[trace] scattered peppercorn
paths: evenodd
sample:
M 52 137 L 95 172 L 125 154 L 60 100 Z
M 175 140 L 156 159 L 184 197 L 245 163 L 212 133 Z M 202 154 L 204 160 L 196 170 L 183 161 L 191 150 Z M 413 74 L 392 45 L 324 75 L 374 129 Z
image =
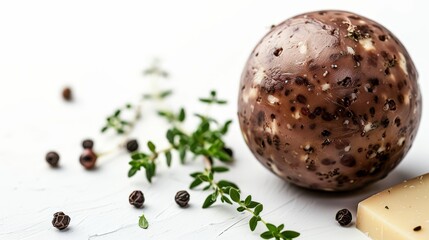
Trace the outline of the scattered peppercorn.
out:
M 129 140 L 126 144 L 126 148 L 128 151 L 129 152 L 133 152 L 137 150 L 138 150 L 139 145 L 137 140 L 135 139 L 131 139 L 133 140 Z
M 91 139 L 87 139 L 82 142 L 82 147 L 85 149 L 92 149 L 94 145 L 94 143 Z
M 47 153 L 45 158 L 48 163 L 51 167 L 58 167 L 58 164 L 60 157 L 58 154 L 58 153 L 52 151 Z
M 58 212 L 53 215 L 54 217 L 52 221 L 52 225 L 56 228 L 60 230 L 62 230 L 68 227 L 69 224 L 71 219 L 70 217 L 62 212 Z
M 352 215 L 350 211 L 347 209 L 343 209 L 338 211 L 335 218 L 341 226 L 346 226 L 351 223 L 352 219 Z
M 71 101 L 72 99 L 72 92 L 71 88 L 67 87 L 65 88 L 64 88 L 62 92 L 62 96 L 65 101 Z
M 185 207 L 187 206 L 190 199 L 190 196 L 188 192 L 183 190 L 178 192 L 177 192 L 175 196 L 175 200 L 177 204 L 181 207 Z
M 97 156 L 93 151 L 92 149 L 84 149 L 84 150 L 80 157 L 80 162 L 83 167 L 88 170 L 91 169 L 93 169 L 95 166 L 97 158 Z
M 129 197 L 129 203 L 137 208 L 141 208 L 143 205 L 145 200 L 144 195 L 141 190 L 136 190 L 132 192 Z
M 415 227 L 413 230 L 415 231 L 419 231 L 423 228 L 420 226 Z

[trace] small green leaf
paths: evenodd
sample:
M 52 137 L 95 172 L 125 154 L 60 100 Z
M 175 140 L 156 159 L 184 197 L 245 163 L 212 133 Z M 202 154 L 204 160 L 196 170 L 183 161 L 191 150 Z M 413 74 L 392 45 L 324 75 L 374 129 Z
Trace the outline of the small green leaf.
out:
M 146 171 L 146 177 L 150 184 L 151 183 L 153 176 L 154 178 L 155 172 L 155 167 L 156 167 L 154 163 L 152 162 L 148 162 L 145 167 Z
M 131 158 L 134 160 L 142 160 L 147 158 L 147 155 L 145 153 L 139 152 L 134 152 L 136 153 L 132 153 Z
M 210 92 L 210 96 L 213 98 L 216 97 L 217 93 L 215 90 L 211 90 Z
M 233 200 L 235 202 L 240 202 L 240 194 L 238 190 L 234 188 L 232 188 L 229 190 L 229 194 L 231 198 L 231 200 Z
M 174 138 L 175 136 L 172 130 L 168 130 L 166 134 L 166 137 L 170 144 L 174 144 Z
M 266 226 L 270 232 L 274 233 L 278 232 L 278 231 L 276 226 L 270 223 L 267 223 Z
M 233 203 L 232 202 L 227 196 L 223 195 L 222 197 L 221 195 L 221 199 L 227 203 L 232 205 Z
M 112 116 L 117 117 L 120 115 L 121 111 L 121 109 L 117 109 L 114 114 L 114 115 Z
M 278 232 L 282 231 L 284 228 L 284 224 L 282 224 L 278 226 L 277 229 Z
M 245 200 L 244 203 L 247 207 L 251 202 L 251 198 L 252 199 L 251 195 L 248 195 Z
M 239 188 L 236 184 L 226 180 L 221 180 L 218 182 L 218 186 L 222 188 L 225 187 L 229 187 L 227 186 L 232 187 L 238 189 L 239 189 Z
M 226 134 L 228 132 L 229 128 L 229 126 L 232 122 L 232 120 L 229 120 L 225 122 L 223 126 L 220 130 L 220 131 L 222 134 Z
M 173 91 L 172 93 L 172 90 L 164 90 L 166 91 L 162 91 L 159 95 L 159 98 L 162 99 L 163 99 L 171 95 L 172 95 Z
M 205 132 L 207 132 L 210 128 L 210 123 L 208 121 L 204 121 L 200 124 L 199 129 L 200 131 L 204 133 Z
M 288 230 L 281 232 L 281 235 L 286 239 L 292 239 L 300 236 L 300 233 L 294 231 Z
M 230 170 L 226 167 L 216 166 L 218 167 L 212 167 L 212 171 L 215 172 L 220 172 L 218 173 L 225 172 L 229 171 Z
M 269 231 L 267 231 L 263 233 L 260 235 L 261 238 L 266 239 L 270 239 L 274 237 L 272 233 Z
M 128 172 L 128 177 L 131 177 L 135 175 L 139 169 L 137 168 L 132 167 Z
M 216 198 L 214 201 L 212 198 L 212 194 L 211 194 L 209 195 L 208 195 L 203 204 L 202 208 L 207 208 L 209 207 L 216 202 Z
M 182 146 L 180 147 L 179 148 L 179 155 L 181 163 L 184 164 L 186 159 L 186 147 Z
M 238 213 L 239 212 L 242 212 L 246 210 L 246 208 L 241 206 L 237 208 Z
M 255 216 L 253 216 L 249 221 L 249 226 L 252 232 L 253 231 L 254 231 L 258 223 L 259 219 Z
M 255 207 L 254 211 L 255 215 L 259 215 L 262 211 L 263 209 L 263 205 L 262 204 L 259 204 Z
M 211 188 L 212 187 L 211 184 L 209 184 L 202 189 L 204 191 L 205 191 Z
M 231 156 L 225 152 L 223 151 L 217 151 L 215 154 L 216 158 L 217 158 L 223 162 L 231 162 L 232 160 Z
M 148 221 L 147 220 L 144 215 L 145 214 L 142 214 L 139 219 L 139 226 L 144 229 L 147 229 L 149 225 Z
M 254 208 L 260 204 L 260 203 L 255 201 L 251 201 L 247 206 L 249 208 Z
M 166 151 L 165 154 L 166 162 L 168 167 L 172 166 L 171 165 L 172 158 L 171 151 Z
M 199 98 L 199 101 L 204 103 L 208 103 L 209 104 L 213 102 L 213 100 L 211 99 L 203 98 Z
M 184 121 L 186 117 L 185 110 L 182 108 L 181 108 L 178 116 L 177 119 L 179 122 L 183 122 Z
M 101 130 L 102 133 L 106 132 L 108 130 L 108 126 L 104 126 Z
M 208 182 L 209 182 L 209 177 L 206 175 L 199 175 L 198 177 L 201 181 Z
M 216 100 L 214 101 L 218 104 L 225 104 L 228 102 L 225 100 Z
M 195 173 L 191 173 L 190 176 L 194 178 L 198 177 L 200 175 L 204 173 L 201 172 L 193 172 Z
M 201 179 L 197 178 L 191 183 L 189 188 L 192 189 L 193 189 L 198 186 L 203 182 Z
M 156 152 L 156 146 L 152 143 L 154 142 L 148 141 L 147 144 L 148 147 L 151 152 L 154 153 Z

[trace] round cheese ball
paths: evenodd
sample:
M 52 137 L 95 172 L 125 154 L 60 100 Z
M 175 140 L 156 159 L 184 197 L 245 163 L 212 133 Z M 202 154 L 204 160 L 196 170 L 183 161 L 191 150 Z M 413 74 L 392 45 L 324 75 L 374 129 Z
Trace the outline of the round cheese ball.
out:
M 303 187 L 328 191 L 341 191 L 359 188 L 383 178 L 398 165 L 410 148 L 418 130 L 422 110 L 421 97 L 417 83 L 418 73 L 406 49 L 390 31 L 376 22 L 353 13 L 340 11 L 320 11 L 298 15 L 272 27 L 268 34 L 258 43 L 248 60 L 241 78 L 238 103 L 238 113 L 241 130 L 244 138 L 251 151 L 262 164 L 281 178 Z

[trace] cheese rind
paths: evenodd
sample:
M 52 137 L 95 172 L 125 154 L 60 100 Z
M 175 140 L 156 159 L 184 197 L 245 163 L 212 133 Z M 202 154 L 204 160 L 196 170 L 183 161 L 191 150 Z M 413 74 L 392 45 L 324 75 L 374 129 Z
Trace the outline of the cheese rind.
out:
M 357 213 L 357 219 L 356 224 L 357 228 L 369 236 L 372 240 L 418 240 L 429 239 L 429 173 L 406 181 L 402 183 L 378 193 L 359 203 Z

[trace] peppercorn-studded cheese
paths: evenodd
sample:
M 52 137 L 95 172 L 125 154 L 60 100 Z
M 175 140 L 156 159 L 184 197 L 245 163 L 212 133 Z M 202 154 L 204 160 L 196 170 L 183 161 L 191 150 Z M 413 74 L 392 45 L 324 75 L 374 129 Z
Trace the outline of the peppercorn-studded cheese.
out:
M 371 239 L 378 240 L 418 240 L 429 239 L 429 173 L 407 181 L 385 190 L 359 203 L 357 214 L 357 228 L 368 235 Z

